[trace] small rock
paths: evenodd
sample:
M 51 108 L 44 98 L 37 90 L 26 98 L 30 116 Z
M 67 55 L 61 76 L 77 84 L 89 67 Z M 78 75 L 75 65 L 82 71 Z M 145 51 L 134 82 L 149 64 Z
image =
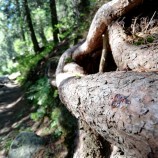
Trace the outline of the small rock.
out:
M 44 139 L 43 139 L 32 132 L 21 132 L 21 133 L 17 135 L 17 136 L 13 141 L 10 147 L 9 154 L 8 153 L 8 158 L 33 158 L 34 153 L 36 153 L 40 148 L 44 146 L 45 142 Z

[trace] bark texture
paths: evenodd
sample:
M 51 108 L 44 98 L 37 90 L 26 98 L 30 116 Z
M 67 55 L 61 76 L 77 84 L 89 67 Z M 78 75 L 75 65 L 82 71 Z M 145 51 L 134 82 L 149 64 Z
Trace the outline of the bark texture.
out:
M 58 65 L 56 69 L 56 75 L 63 72 L 63 69 L 67 61 L 66 62 L 67 59 L 71 60 L 72 58 L 72 54 L 75 50 L 76 48 L 80 46 L 83 42 L 82 40 L 81 42 L 80 42 L 76 45 L 70 48 L 64 52 L 60 58 Z
M 74 51 L 73 55 L 73 59 L 78 60 L 82 57 L 82 55 L 88 54 L 93 52 L 99 48 L 102 47 L 102 35 L 106 30 L 108 25 L 111 24 L 112 21 L 119 17 L 128 12 L 132 9 L 136 7 L 141 4 L 142 0 L 113 0 L 103 5 L 97 12 L 91 24 L 87 37 L 85 42 Z
M 122 70 L 128 68 L 135 71 L 158 71 L 158 47 L 157 43 L 153 44 L 138 46 L 133 45 L 126 42 L 127 37 L 122 27 L 117 23 L 113 23 L 109 28 L 109 41 L 114 59 L 117 66 L 118 66 L 119 70 Z
M 83 75 L 77 77 L 69 68 L 65 70 L 66 59 L 70 58 L 74 60 L 85 68 L 84 64 L 82 65 L 87 56 L 94 56 L 98 50 L 102 49 L 102 34 L 106 32 L 109 25 L 119 17 L 141 4 L 142 0 L 114 0 L 104 5 L 99 9 L 94 18 L 90 27 L 88 35 L 85 41 L 67 50 L 60 59 L 56 73 L 57 86 L 59 90 L 59 94 L 62 101 L 67 107 L 79 120 L 83 120 L 88 124 L 80 133 L 79 138 L 82 145 L 79 145 L 75 156 L 87 157 L 85 149 L 88 149 L 90 140 L 94 140 L 96 139 L 89 139 L 91 136 L 90 129 L 93 129 L 102 137 L 113 145 L 113 151 L 110 158 L 120 157 L 129 158 L 158 158 L 158 98 L 157 94 L 158 88 L 158 74 L 155 72 L 111 72 L 103 74 L 98 74 L 80 77 L 85 74 L 81 67 L 75 71 Z M 139 46 L 131 45 L 125 42 L 126 35 L 124 33 L 121 27 L 114 22 L 109 28 L 110 45 L 114 59 L 119 69 L 121 70 L 128 68 L 139 71 L 157 71 L 158 67 L 157 54 L 157 47 Z M 87 151 L 91 158 L 93 152 L 87 150 Z M 97 66 L 91 61 L 86 60 L 88 65 L 90 62 Z M 118 156 L 122 152 L 123 152 L 124 156 Z M 90 142 L 96 145 L 94 141 Z M 94 156 L 99 158 L 98 154 Z M 90 128 L 88 131 L 88 125 Z
M 110 73 L 90 75 L 80 78 L 73 78 L 63 81 L 59 88 L 59 92 L 61 100 L 67 107 L 75 116 L 77 118 L 83 119 L 93 129 L 94 129 L 105 139 L 122 150 L 128 158 L 145 158 L 149 157 L 158 158 L 158 149 L 157 151 L 158 143 L 158 97 L 157 93 L 158 89 L 158 73 L 150 73 L 144 72 L 140 73 L 136 72 L 108 72 Z

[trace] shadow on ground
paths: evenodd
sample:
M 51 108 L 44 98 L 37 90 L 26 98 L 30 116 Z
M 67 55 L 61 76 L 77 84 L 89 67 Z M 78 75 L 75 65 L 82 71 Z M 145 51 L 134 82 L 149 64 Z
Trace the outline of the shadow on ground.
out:
M 24 128 L 25 130 L 33 125 L 33 121 L 30 118 L 30 113 L 33 112 L 34 109 L 32 108 L 24 97 L 24 93 L 22 89 L 22 88 L 15 84 L 7 84 L 2 87 L 0 87 L 0 157 L 4 157 L 5 153 L 9 148 L 11 142 L 20 130 L 21 132 Z

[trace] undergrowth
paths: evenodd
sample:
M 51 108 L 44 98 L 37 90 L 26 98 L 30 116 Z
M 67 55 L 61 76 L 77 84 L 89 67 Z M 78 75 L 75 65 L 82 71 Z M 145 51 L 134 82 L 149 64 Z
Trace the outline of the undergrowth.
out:
M 53 69 L 53 73 L 56 68 L 58 62 L 55 55 L 53 58 L 45 60 L 45 56 L 49 50 L 50 53 L 50 51 L 48 48 L 47 52 L 45 51 L 40 55 L 36 55 L 36 56 L 31 58 L 31 55 L 30 57 L 25 59 L 27 61 L 22 62 L 21 65 L 22 65 L 21 70 L 22 71 L 24 75 L 22 75 L 19 79 L 20 83 L 25 83 L 26 97 L 29 100 L 30 104 L 34 106 L 36 110 L 30 115 L 31 119 L 35 122 L 39 123 L 39 125 L 36 130 L 37 131 L 42 129 L 42 135 L 51 135 L 51 142 L 55 147 L 54 151 L 56 154 L 62 150 L 66 147 L 69 156 L 67 157 L 71 157 L 73 148 L 74 148 L 74 140 L 76 136 L 75 130 L 77 129 L 77 120 L 72 116 L 61 102 L 58 93 L 57 88 L 51 86 L 50 82 L 51 80 L 48 75 L 47 72 L 49 66 L 52 65 Z M 63 141 L 59 144 L 61 145 L 54 143 L 60 141 L 61 140 Z M 29 66 L 26 65 L 29 64 Z
M 41 122 L 40 126 L 39 128 L 43 126 L 45 130 L 43 135 L 47 135 L 51 134 L 51 138 L 53 142 L 55 142 L 56 142 L 61 139 L 62 140 L 60 144 L 54 144 L 55 147 L 54 152 L 57 154 L 59 151 L 59 145 L 61 149 L 63 149 L 65 145 L 68 151 L 68 157 L 72 155 L 72 152 L 75 145 L 74 144 L 74 140 L 76 136 L 77 133 L 75 131 L 77 130 L 78 126 L 77 121 L 68 111 L 60 101 L 57 89 L 51 87 L 49 80 L 47 77 L 43 77 L 36 81 L 36 83 L 32 85 L 28 88 L 27 95 L 27 97 L 33 104 L 36 107 L 37 111 L 31 114 L 31 118 L 35 121 L 37 122 L 37 121 Z M 49 119 L 48 120 L 47 125 L 45 123 L 45 118 Z
M 37 112 L 31 114 L 31 118 L 36 121 L 45 116 L 49 116 L 50 118 L 51 113 L 49 112 L 59 104 L 58 94 L 57 89 L 51 87 L 49 81 L 50 80 L 46 77 L 43 77 L 36 81 L 35 84 L 34 84 L 29 87 L 27 92 L 28 96 L 27 98 L 32 101 L 32 102 L 37 108 Z
M 21 84 L 25 84 L 27 81 L 28 83 L 27 78 L 30 71 L 35 69 L 39 61 L 43 59 L 47 54 L 49 54 L 53 47 L 53 43 L 51 43 L 49 44 L 45 47 L 44 51 L 43 51 L 38 54 L 33 54 L 27 53 L 23 56 L 18 56 L 16 57 L 17 63 L 16 67 L 12 68 L 12 72 L 16 72 L 18 71 L 20 72 L 20 76 L 18 76 L 17 81 Z

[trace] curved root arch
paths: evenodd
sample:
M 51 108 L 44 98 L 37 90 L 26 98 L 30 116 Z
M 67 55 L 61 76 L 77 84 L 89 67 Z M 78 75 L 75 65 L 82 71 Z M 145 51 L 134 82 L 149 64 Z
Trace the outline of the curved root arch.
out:
M 87 54 L 91 54 L 97 50 L 98 48 L 102 48 L 102 34 L 106 31 L 109 24 L 111 24 L 112 21 L 128 12 L 135 7 L 141 4 L 142 0 L 113 0 L 103 5 L 97 12 L 92 22 L 86 39 L 85 42 L 79 44 L 65 51 L 60 60 L 57 69 L 56 74 L 63 72 L 63 66 L 64 68 L 66 58 L 70 57 L 71 58 L 76 61 L 82 58 Z

